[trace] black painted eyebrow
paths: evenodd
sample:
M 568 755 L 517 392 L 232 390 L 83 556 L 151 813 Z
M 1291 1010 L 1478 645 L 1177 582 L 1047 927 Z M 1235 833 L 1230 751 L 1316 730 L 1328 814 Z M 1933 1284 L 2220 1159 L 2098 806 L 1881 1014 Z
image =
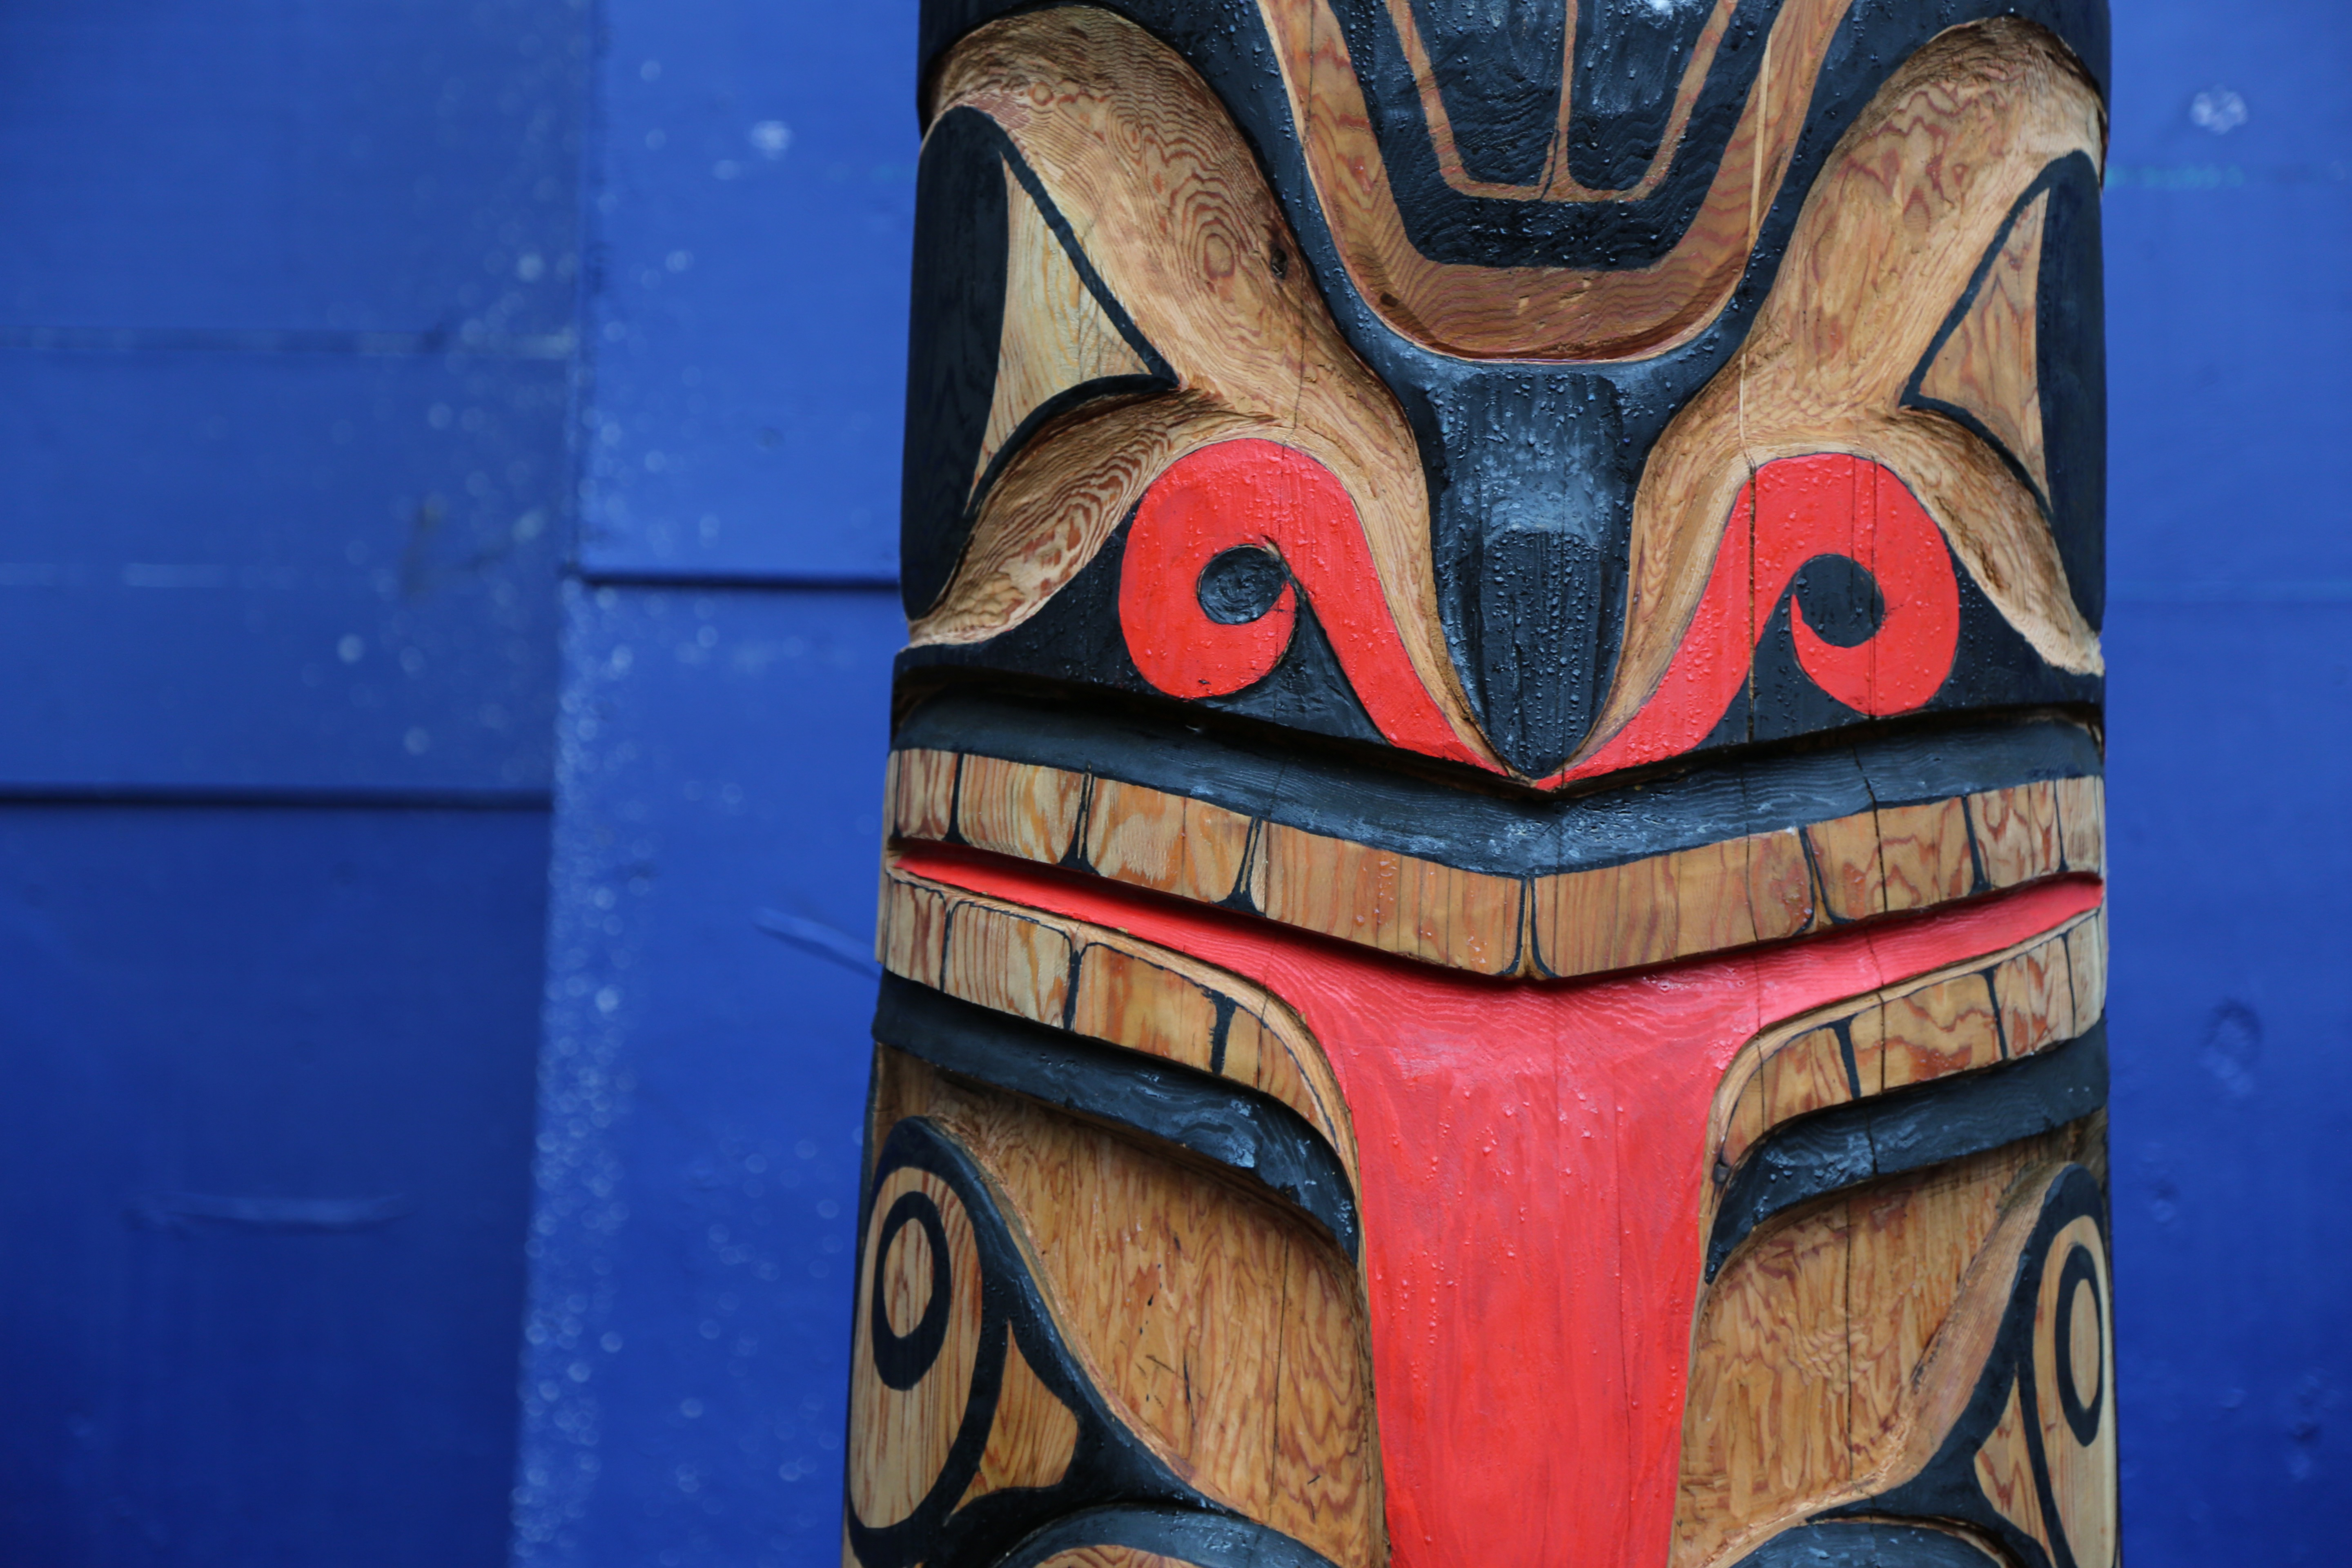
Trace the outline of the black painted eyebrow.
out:
M 884 974 L 873 1027 L 874 1039 L 950 1072 L 1148 1133 L 1250 1177 L 1318 1221 L 1352 1261 L 1360 1256 L 1360 1228 L 1353 1187 L 1335 1150 L 1302 1116 L 1271 1097 L 1186 1067 L 967 1002 L 896 974 Z
M 1786 1122 L 1761 1140 L 1729 1176 L 1707 1242 L 1705 1276 L 1710 1282 L 1739 1243 L 1764 1221 L 1799 1205 L 1880 1177 L 1916 1171 L 2050 1131 L 2104 1108 L 2107 1100 L 2108 1068 L 2105 1018 L 2074 1038 L 2026 1058 L 1818 1111 Z

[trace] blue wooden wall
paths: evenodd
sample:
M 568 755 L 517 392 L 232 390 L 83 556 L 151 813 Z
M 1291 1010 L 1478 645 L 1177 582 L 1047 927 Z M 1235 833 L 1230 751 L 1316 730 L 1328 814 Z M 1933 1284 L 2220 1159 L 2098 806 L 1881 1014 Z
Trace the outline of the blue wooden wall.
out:
M 0 1102 L 0 1562 L 793 1565 L 836 1562 L 851 1231 L 888 657 L 900 634 L 890 578 L 914 142 L 911 0 L 849 9 L 804 0 L 445 0 L 326 8 L 261 0 L 184 9 L 89 0 L 0 13 L 0 1021 L 12 1082 Z M 2352 933 L 2352 528 L 2333 468 L 2352 413 L 2352 17 L 2336 0 L 2116 0 L 2116 95 L 2107 217 L 2113 434 L 2110 616 L 2116 1204 L 2126 1549 L 2136 1564 L 2336 1561 L 2347 1457 L 2352 1007 L 2339 976 Z
M 202 6 L 81 0 L 0 7 L 0 1563 L 46 1568 L 99 1564 L 494 1564 L 506 1554 L 546 894 L 562 551 L 574 494 L 568 426 L 575 344 L 587 14 L 562 0 L 409 0 L 401 5 L 226 0 Z

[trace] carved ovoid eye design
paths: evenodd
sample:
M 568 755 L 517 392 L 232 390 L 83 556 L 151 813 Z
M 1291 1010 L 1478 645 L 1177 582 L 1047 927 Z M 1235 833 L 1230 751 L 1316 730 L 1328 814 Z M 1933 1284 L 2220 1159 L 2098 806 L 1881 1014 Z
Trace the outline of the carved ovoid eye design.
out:
M 1301 595 L 1336 633 L 1335 654 L 1354 691 L 1381 733 L 1399 746 L 1470 760 L 1412 666 L 1383 595 L 1356 505 L 1337 475 L 1305 452 L 1270 440 L 1244 437 L 1199 448 L 1171 465 L 1145 492 L 1128 532 L 1118 586 L 1118 616 L 1129 655 L 1146 681 L 1170 696 L 1198 699 L 1234 695 L 1269 676 L 1294 640 Z
M 887 1175 L 876 1194 L 867 1229 L 856 1330 L 853 1421 L 898 1457 L 888 1466 L 852 1466 L 849 1500 L 856 1521 L 872 1530 L 886 1531 L 955 1500 L 978 1458 L 976 1445 L 964 1434 L 978 1413 L 978 1437 L 984 1439 L 993 1389 L 974 1389 L 982 1344 L 981 1272 L 971 1217 L 950 1184 L 929 1171 L 908 1164 Z
M 2116 1536 L 2115 1513 L 2113 1402 L 2108 1394 L 2112 1365 L 2108 1285 L 2104 1244 L 2093 1218 L 2076 1217 L 2059 1232 L 2045 1256 L 2034 1324 L 2034 1390 L 2042 1450 L 2056 1521 L 2079 1568 L 2103 1568 L 2114 1559 Z
M 1815 454 L 1766 462 L 1740 490 L 1696 613 L 1656 692 L 1616 737 L 1568 776 L 1589 776 L 1674 756 L 1701 743 L 1724 718 L 1747 680 L 1755 650 L 1786 599 L 1797 665 L 1829 698 L 1863 715 L 1883 717 L 1916 710 L 1932 700 L 1951 672 L 1958 646 L 1961 607 L 1957 574 L 1942 533 L 1902 480 L 1882 464 L 1845 454 Z

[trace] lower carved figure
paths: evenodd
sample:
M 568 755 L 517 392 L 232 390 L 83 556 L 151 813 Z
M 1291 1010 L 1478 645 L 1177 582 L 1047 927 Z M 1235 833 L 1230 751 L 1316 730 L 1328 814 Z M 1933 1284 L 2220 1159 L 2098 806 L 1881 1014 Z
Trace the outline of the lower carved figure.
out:
M 1510 26 L 1407 0 L 1135 0 L 1045 8 L 928 0 L 903 574 L 912 635 L 897 676 L 852 1370 L 845 1565 L 1708 1568 L 1893 1564 L 2111 1568 L 2118 1547 L 2106 1198 L 2097 182 L 2105 150 L 2105 14 L 2094 5 L 1601 0 Z

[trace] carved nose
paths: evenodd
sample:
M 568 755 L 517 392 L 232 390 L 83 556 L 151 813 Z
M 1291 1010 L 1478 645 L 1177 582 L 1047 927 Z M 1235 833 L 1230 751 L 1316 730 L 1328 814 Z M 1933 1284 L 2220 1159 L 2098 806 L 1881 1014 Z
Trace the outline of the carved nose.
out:
M 1480 370 L 1427 395 L 1441 454 L 1432 532 L 1440 614 L 1453 657 L 1484 734 L 1501 758 L 1525 775 L 1554 773 L 1581 742 L 1605 693 L 1621 640 L 1626 554 L 1639 464 L 1626 438 L 1622 393 L 1606 377 L 1565 372 Z

